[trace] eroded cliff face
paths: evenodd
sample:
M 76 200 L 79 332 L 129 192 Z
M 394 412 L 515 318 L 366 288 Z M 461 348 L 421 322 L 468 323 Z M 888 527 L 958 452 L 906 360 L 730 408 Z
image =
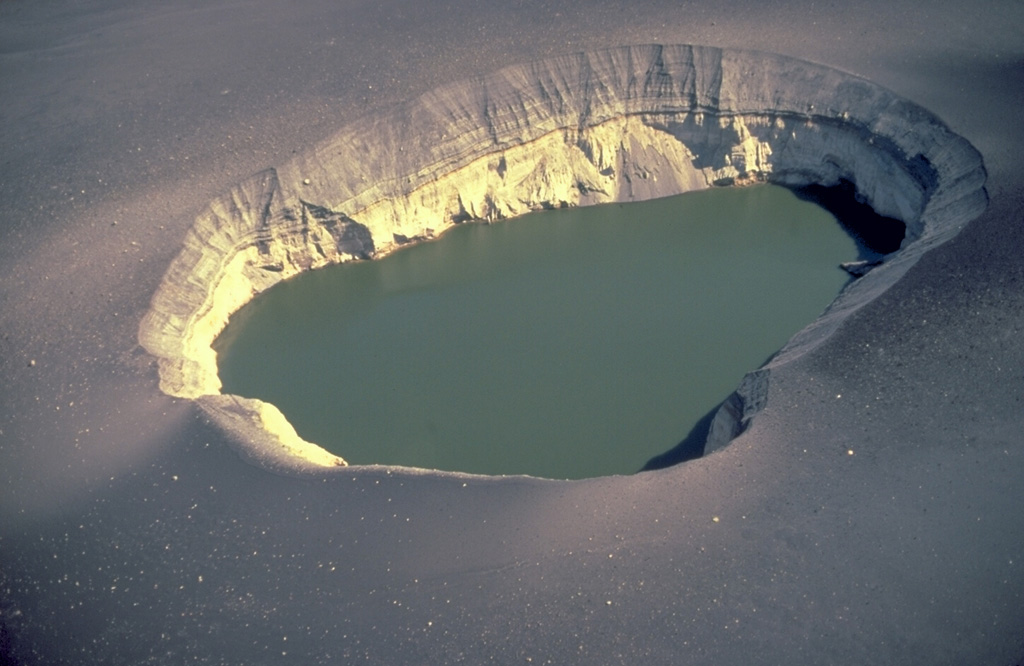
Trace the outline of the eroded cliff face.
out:
M 860 196 L 879 213 L 905 222 L 908 231 L 901 250 L 844 291 L 824 316 L 796 335 L 768 366 L 750 375 L 716 418 L 709 447 L 721 446 L 740 432 L 767 398 L 769 369 L 820 343 L 850 314 L 899 278 L 925 250 L 951 237 L 985 207 L 984 171 L 979 154 L 930 113 L 866 81 L 826 68 L 774 55 L 700 47 L 648 45 L 585 53 L 509 68 L 488 77 L 442 87 L 383 117 L 362 119 L 285 165 L 255 175 L 209 205 L 186 237 L 183 250 L 170 267 L 140 328 L 140 343 L 159 360 L 161 389 L 170 395 L 197 399 L 214 418 L 267 455 L 288 464 L 344 464 L 342 460 L 299 438 L 273 405 L 221 395 L 213 342 L 232 313 L 257 294 L 299 272 L 339 262 L 382 257 L 405 244 L 436 237 L 454 225 L 473 220 L 501 220 L 543 208 L 648 199 L 716 186 L 767 180 L 788 185 L 855 183 Z

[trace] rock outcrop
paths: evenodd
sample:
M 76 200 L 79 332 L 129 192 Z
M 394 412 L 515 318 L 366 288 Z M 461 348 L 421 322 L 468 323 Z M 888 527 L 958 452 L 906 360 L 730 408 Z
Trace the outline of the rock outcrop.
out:
M 385 116 L 363 118 L 285 165 L 255 175 L 209 205 L 186 236 L 183 249 L 168 270 L 140 327 L 140 341 L 159 361 L 161 389 L 170 395 L 197 399 L 212 416 L 234 432 L 257 428 L 248 438 L 315 464 L 343 464 L 279 423 L 270 436 L 262 425 L 275 407 L 221 395 L 212 343 L 232 313 L 255 295 L 296 273 L 339 262 L 382 257 L 402 245 L 438 236 L 451 226 L 472 220 L 498 220 L 545 208 L 647 199 L 715 186 L 757 181 L 792 185 L 854 183 L 860 196 L 879 213 L 907 224 L 903 247 L 845 290 L 823 316 L 795 336 L 766 367 L 752 373 L 717 416 L 708 442 L 711 450 L 739 434 L 767 398 L 770 369 L 820 343 L 851 313 L 895 282 L 927 249 L 950 238 L 986 207 L 985 174 L 979 153 L 929 112 L 867 81 L 832 69 L 771 54 L 703 47 L 647 45 L 584 53 L 508 68 L 489 76 L 439 88 Z

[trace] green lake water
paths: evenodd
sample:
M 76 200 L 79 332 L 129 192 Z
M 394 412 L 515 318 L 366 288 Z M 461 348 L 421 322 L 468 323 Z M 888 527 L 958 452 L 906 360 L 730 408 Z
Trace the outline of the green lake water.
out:
M 758 368 L 795 333 L 819 315 L 849 279 L 837 264 L 857 258 L 857 246 L 829 213 L 777 186 L 715 189 L 653 201 L 541 212 L 494 224 L 463 224 L 436 241 L 406 248 L 381 260 L 345 264 L 307 273 L 272 288 L 238 312 L 215 344 L 224 392 L 263 399 L 278 406 L 301 435 L 356 464 L 389 464 L 488 474 L 526 474 L 551 478 L 580 478 L 634 472 L 681 441 L 699 419 L 736 389 L 745 372 Z

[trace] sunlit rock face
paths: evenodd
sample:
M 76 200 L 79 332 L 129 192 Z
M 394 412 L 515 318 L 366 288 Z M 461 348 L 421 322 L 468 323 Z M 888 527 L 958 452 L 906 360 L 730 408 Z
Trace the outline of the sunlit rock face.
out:
M 507 219 L 536 209 L 648 199 L 721 185 L 768 181 L 789 185 L 855 183 L 858 195 L 880 214 L 906 223 L 904 246 L 842 293 L 829 311 L 796 336 L 766 367 L 750 374 L 716 417 L 708 444 L 713 448 L 733 439 L 767 400 L 769 369 L 821 343 L 848 315 L 896 281 L 925 250 L 952 237 L 985 207 L 984 171 L 979 154 L 929 112 L 869 82 L 835 70 L 771 54 L 703 47 L 646 45 L 583 53 L 507 68 L 492 75 L 439 88 L 384 116 L 362 118 L 285 165 L 256 174 L 210 204 L 184 240 L 184 247 L 166 273 L 140 329 L 140 342 L 159 359 L 161 389 L 170 395 L 197 399 L 218 422 L 250 443 L 257 458 L 293 464 L 345 464 L 316 446 L 300 439 L 275 406 L 221 394 L 212 342 L 233 312 L 257 294 L 296 273 L 339 262 L 382 257 L 405 244 L 435 237 L 462 221 Z

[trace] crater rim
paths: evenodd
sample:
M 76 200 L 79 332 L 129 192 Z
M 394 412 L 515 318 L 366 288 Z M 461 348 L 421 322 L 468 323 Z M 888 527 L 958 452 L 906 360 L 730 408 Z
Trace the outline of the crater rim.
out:
M 750 371 L 713 419 L 705 452 L 718 450 L 744 431 L 768 399 L 770 371 L 815 349 L 851 315 L 892 286 L 926 252 L 953 237 L 986 208 L 985 171 L 979 152 L 925 109 L 869 81 L 834 69 L 770 53 L 702 46 L 649 44 L 576 53 L 505 68 L 492 74 L 442 86 L 382 116 L 359 119 L 286 164 L 255 174 L 216 199 L 198 216 L 160 284 L 139 327 L 139 342 L 157 361 L 162 392 L 193 400 L 226 432 L 243 456 L 264 467 L 303 473 L 346 465 L 340 458 L 299 437 L 280 411 L 269 403 L 221 393 L 212 343 L 234 311 L 270 286 L 299 272 L 346 261 L 381 257 L 409 243 L 431 238 L 468 219 L 504 219 L 542 207 L 640 200 L 711 187 L 763 181 L 792 186 L 854 184 L 857 193 L 875 212 L 906 224 L 903 245 L 842 290 L 825 312 L 795 335 L 763 367 Z M 482 476 L 452 472 L 387 466 L 411 474 Z

